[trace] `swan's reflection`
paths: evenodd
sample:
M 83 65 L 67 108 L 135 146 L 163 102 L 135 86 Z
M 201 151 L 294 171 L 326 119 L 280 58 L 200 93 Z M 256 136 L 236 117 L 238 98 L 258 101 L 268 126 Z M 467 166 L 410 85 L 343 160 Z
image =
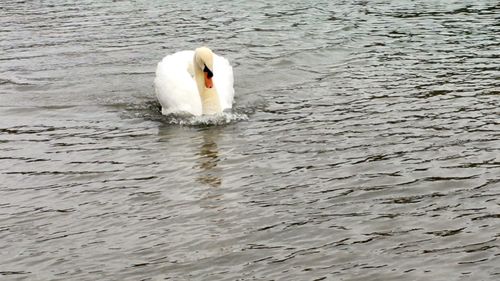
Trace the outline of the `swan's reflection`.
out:
M 218 187 L 222 185 L 221 170 L 218 166 L 220 161 L 217 141 L 221 134 L 221 128 L 210 127 L 197 130 L 165 125 L 160 127 L 158 142 L 167 142 L 169 147 L 168 153 L 182 155 L 182 153 L 189 153 L 195 144 L 195 154 L 190 156 L 195 156 L 196 162 L 191 166 L 195 171 L 194 178 L 197 182 L 209 187 Z M 184 162 L 193 159 L 188 155 L 184 155 Z M 186 140 L 192 140 L 197 138 L 198 142 L 186 142 Z M 170 151 L 174 149 L 177 151 Z
M 217 165 L 220 160 L 219 157 L 219 153 L 216 141 L 220 134 L 220 130 L 214 128 L 203 129 L 202 133 L 203 141 L 201 145 L 199 155 L 199 160 L 200 176 L 197 177 L 197 181 L 203 184 L 205 184 L 211 187 L 218 187 L 221 185 L 222 181 Z

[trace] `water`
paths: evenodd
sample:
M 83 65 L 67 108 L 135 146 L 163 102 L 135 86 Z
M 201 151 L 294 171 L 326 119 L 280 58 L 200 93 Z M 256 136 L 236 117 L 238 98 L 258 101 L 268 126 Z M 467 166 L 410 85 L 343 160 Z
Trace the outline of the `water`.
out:
M 499 88 L 500 7 L 497 1 L 314 1 L 235 1 L 203 3 L 199 1 L 79 1 L 6 1 L 0 7 L 0 278 L 4 280 L 498 280 L 500 273 L 500 159 Z M 166 54 L 207 44 L 234 64 L 236 98 L 235 111 L 215 121 L 161 116 L 154 95 L 153 82 L 156 63 Z

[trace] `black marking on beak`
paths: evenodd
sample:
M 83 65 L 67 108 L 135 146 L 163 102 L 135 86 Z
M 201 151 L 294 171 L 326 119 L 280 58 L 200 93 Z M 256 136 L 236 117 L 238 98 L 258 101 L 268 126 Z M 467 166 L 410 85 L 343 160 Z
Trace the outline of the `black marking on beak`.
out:
M 214 77 L 213 76 L 213 72 L 205 65 L 204 70 L 203 68 L 203 72 L 206 72 L 207 73 L 207 77 L 210 78 Z

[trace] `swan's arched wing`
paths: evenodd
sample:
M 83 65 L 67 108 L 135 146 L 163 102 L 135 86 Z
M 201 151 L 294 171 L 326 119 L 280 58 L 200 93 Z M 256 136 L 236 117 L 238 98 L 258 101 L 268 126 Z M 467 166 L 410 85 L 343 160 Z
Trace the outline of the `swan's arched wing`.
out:
M 214 54 L 214 67 L 213 71 L 214 75 L 213 80 L 219 97 L 222 110 L 232 108 L 233 101 L 234 97 L 234 92 L 233 83 L 234 81 L 232 68 L 228 60 L 220 56 Z
M 202 115 L 202 110 L 201 101 L 196 84 L 189 69 L 192 71 L 192 66 L 194 51 L 182 51 L 165 57 L 158 64 L 156 72 L 156 77 L 154 81 L 156 94 L 159 101 L 162 106 L 162 113 L 165 114 L 179 112 L 188 112 L 194 115 Z

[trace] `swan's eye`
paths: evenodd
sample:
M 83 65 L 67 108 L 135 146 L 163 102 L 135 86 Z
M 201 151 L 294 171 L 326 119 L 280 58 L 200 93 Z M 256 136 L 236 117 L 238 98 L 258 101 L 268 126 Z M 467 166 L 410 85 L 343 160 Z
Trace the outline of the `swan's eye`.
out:
M 213 73 L 205 64 L 204 70 L 203 68 L 203 72 L 206 72 L 208 77 L 208 78 L 212 78 L 213 77 Z

